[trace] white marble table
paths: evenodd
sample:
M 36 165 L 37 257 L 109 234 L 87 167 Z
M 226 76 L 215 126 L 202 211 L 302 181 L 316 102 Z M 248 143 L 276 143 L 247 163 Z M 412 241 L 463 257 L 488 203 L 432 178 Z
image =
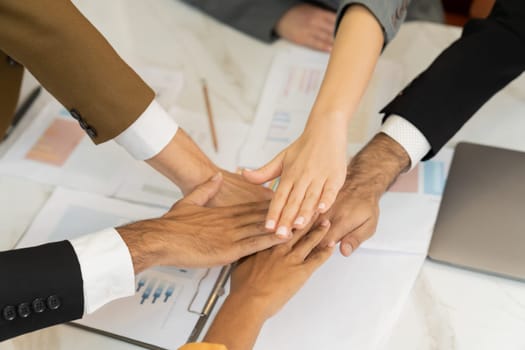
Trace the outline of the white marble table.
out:
M 207 79 L 215 112 L 222 118 L 252 119 L 271 59 L 277 51 L 289 45 L 281 42 L 271 46 L 260 43 L 219 24 L 173 0 L 142 1 L 138 0 L 78 0 L 74 1 L 84 13 L 102 31 L 123 57 L 133 63 L 150 63 L 185 72 L 186 86 L 177 103 L 185 108 L 204 112 L 199 82 L 203 76 Z M 422 350 L 445 349 L 488 349 L 525 350 L 525 284 L 456 269 L 426 261 L 385 349 L 418 349 Z M 525 128 L 525 80 L 523 76 L 481 110 L 452 141 L 451 145 L 461 139 L 525 150 L 525 141 L 522 135 Z M 2 227 L 0 238 L 0 249 L 11 249 L 51 193 L 53 187 L 8 177 L 0 177 L 0 220 Z M 461 34 L 457 28 L 411 22 L 403 27 L 398 36 L 385 52 L 384 56 L 403 65 L 406 83 L 426 66 L 441 50 Z M 49 349 L 58 350 L 74 349 L 79 350 L 96 349 L 129 350 L 137 347 L 66 326 L 57 326 L 1 343 L 1 350 Z

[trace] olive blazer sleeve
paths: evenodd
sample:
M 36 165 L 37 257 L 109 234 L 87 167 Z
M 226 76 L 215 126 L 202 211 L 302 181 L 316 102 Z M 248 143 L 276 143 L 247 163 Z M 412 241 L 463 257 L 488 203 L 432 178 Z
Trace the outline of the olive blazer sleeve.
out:
M 116 137 L 138 118 L 154 98 L 154 93 L 144 82 L 119 56 L 111 46 L 69 0 L 0 0 L 0 49 L 13 60 L 24 66 L 39 80 L 42 85 L 64 105 L 96 144 Z M 11 78 L 12 89 L 16 90 L 16 79 Z M 4 60 L 1 64 L 6 65 L 5 55 L 1 55 Z

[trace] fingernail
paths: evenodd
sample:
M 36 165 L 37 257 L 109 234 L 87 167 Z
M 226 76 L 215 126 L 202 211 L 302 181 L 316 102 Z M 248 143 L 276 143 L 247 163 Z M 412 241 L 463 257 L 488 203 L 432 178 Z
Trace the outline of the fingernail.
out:
M 251 172 L 254 170 L 247 168 L 242 169 L 247 172 Z
M 265 228 L 271 230 L 275 229 L 275 226 L 276 224 L 274 220 L 267 220 L 265 226 Z
M 336 242 L 335 241 L 331 241 L 328 243 L 328 247 L 329 247 L 331 248 L 335 246 Z
M 305 221 L 305 218 L 301 216 L 299 217 L 295 220 L 294 225 L 303 225 Z
M 330 221 L 328 220 L 323 220 L 321 224 L 321 226 L 326 227 L 328 227 L 330 225 Z
M 324 210 L 326 208 L 326 204 L 324 203 L 320 203 L 318 207 L 319 210 Z
M 215 174 L 212 178 L 211 180 L 215 182 L 220 180 L 222 176 L 223 175 L 219 172 L 220 173 Z
M 277 230 L 276 234 L 279 236 L 283 237 L 287 237 L 288 235 L 288 231 L 286 226 L 280 226 Z

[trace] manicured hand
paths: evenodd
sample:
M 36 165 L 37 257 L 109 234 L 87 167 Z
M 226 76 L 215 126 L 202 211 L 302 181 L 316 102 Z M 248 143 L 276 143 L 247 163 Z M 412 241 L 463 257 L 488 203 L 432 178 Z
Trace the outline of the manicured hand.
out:
M 293 227 L 300 229 L 306 226 L 316 212 L 324 213 L 333 205 L 338 192 L 344 183 L 346 172 L 346 129 L 329 125 L 324 125 L 313 129 L 308 129 L 291 145 L 279 154 L 271 161 L 260 169 L 253 171 L 244 170 L 243 175 L 250 182 L 260 184 L 281 176 L 280 182 L 269 208 L 266 224 L 267 229 L 276 231 L 278 235 L 287 236 Z
M 275 32 L 281 37 L 297 44 L 322 51 L 331 51 L 334 41 L 333 37 L 336 19 L 336 13 L 323 9 L 317 6 L 305 3 L 297 5 L 291 8 L 280 18 L 275 27 Z
M 218 192 L 222 183 L 222 176 L 218 173 L 209 181 L 199 186 L 184 198 L 178 202 L 161 218 L 141 221 L 124 226 L 117 229 L 130 250 L 136 273 L 151 266 L 164 265 L 173 265 L 181 267 L 209 267 L 231 263 L 243 257 L 284 242 L 288 239 L 268 232 L 264 227 L 264 220 L 268 206 L 268 202 L 259 202 L 227 207 L 209 208 L 204 207 Z

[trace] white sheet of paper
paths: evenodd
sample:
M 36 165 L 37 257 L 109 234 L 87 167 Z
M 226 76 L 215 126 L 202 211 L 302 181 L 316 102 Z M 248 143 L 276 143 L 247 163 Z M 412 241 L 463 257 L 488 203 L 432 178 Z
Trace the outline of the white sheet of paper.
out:
M 170 70 L 152 66 L 138 66 L 136 71 L 147 84 L 152 87 L 156 94 L 156 99 L 160 104 L 166 108 L 170 109 L 180 94 L 184 86 L 184 76 L 182 72 Z
M 360 249 L 349 258 L 345 258 L 336 252 L 327 263 L 320 267 L 306 284 L 278 314 L 267 321 L 256 343 L 255 350 L 306 350 L 329 349 L 353 349 L 366 350 L 377 349 L 388 337 L 395 321 L 399 316 L 402 306 L 406 300 L 425 257 L 421 254 L 403 254 L 382 252 Z
M 136 285 L 138 292 L 133 296 L 109 303 L 77 323 L 168 349 L 176 349 L 186 341 L 199 317 L 197 314 L 188 312 L 189 307 L 196 312 L 200 312 L 209 294 L 220 271 L 220 268 L 211 269 L 200 285 L 199 292 L 192 305 L 191 301 L 197 290 L 197 286 L 207 269 L 181 269 L 174 267 L 161 267 L 145 271 L 136 277 Z M 24 247 L 36 245 L 51 241 L 57 241 L 77 237 L 87 233 L 137 220 L 161 216 L 165 210 L 130 203 L 93 194 L 58 188 L 52 195 L 17 246 Z
M 239 161 L 239 153 L 241 148 L 244 143 L 250 129 L 248 124 L 238 119 L 229 119 L 225 117 L 215 116 L 214 121 L 218 142 L 218 151 L 216 152 L 213 147 L 212 138 L 208 118 L 205 114 L 185 110 L 179 107 L 174 107 L 168 112 L 176 119 L 179 124 L 190 136 L 206 155 L 216 164 L 222 168 L 231 171 L 236 171 Z

